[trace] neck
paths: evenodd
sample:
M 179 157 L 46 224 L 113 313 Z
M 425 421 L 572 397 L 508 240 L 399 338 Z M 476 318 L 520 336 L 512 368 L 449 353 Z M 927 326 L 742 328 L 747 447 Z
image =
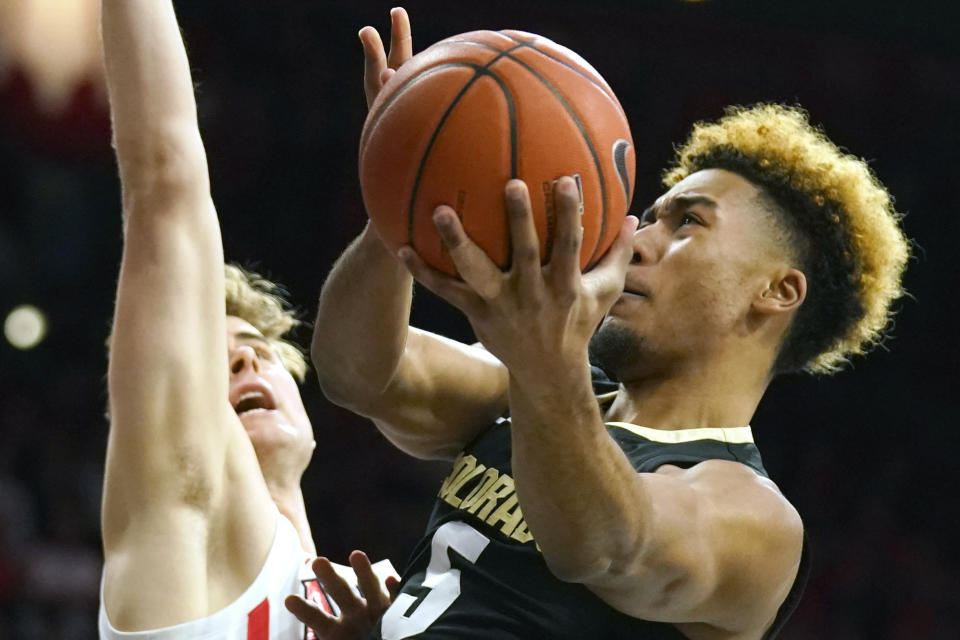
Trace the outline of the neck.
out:
M 743 360 L 729 360 L 689 363 L 672 369 L 665 374 L 652 374 L 621 383 L 620 391 L 606 416 L 607 421 L 627 422 L 651 428 L 671 430 L 712 427 L 728 428 L 748 425 L 768 384 L 767 367 L 745 366 Z
M 294 525 L 304 550 L 312 556 L 316 556 L 316 550 L 307 516 L 303 495 L 298 482 L 266 481 L 267 486 L 271 497 L 281 513 Z

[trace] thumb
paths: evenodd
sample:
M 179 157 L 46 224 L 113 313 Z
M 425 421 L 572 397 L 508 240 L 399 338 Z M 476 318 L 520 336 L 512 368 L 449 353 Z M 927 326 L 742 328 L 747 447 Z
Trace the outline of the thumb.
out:
M 624 220 L 617 238 L 597 265 L 584 275 L 584 285 L 600 295 L 611 295 L 615 293 L 618 295 L 623 286 L 627 267 L 633 255 L 632 241 L 633 235 L 640 221 L 635 216 L 627 216 Z

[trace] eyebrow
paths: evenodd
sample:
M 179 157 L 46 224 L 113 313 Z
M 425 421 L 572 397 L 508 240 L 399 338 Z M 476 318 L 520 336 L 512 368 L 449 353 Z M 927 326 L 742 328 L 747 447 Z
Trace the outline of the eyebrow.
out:
M 705 206 L 712 209 L 716 209 L 718 205 L 716 201 L 706 196 L 700 195 L 685 196 L 681 195 L 674 198 L 671 207 L 679 206 L 683 207 L 687 207 L 699 205 Z
M 262 343 L 267 346 L 271 346 L 270 345 L 269 341 L 261 334 L 248 331 L 240 331 L 234 334 L 234 338 L 243 340 L 243 339 L 256 341 Z
M 700 195 L 678 195 L 667 200 L 664 204 L 659 206 L 655 204 L 650 206 L 644 210 L 640 217 L 640 223 L 649 222 L 652 215 L 655 219 L 660 210 L 683 208 L 701 205 L 715 210 L 718 205 L 716 201 L 706 196 Z

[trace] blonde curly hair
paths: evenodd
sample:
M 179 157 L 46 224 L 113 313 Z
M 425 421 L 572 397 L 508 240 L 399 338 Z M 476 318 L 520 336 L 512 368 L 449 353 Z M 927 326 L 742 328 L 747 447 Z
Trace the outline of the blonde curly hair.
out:
M 277 354 L 285 368 L 299 381 L 303 382 L 307 369 L 306 359 L 301 350 L 291 342 L 283 339 L 283 335 L 299 324 L 293 312 L 289 310 L 283 296 L 284 292 L 279 286 L 258 274 L 235 265 L 225 264 L 226 314 L 238 317 L 249 323 L 263 334 Z
M 758 104 L 750 107 L 730 106 L 719 121 L 696 123 L 688 140 L 676 150 L 675 163 L 664 172 L 663 182 L 668 188 L 700 169 L 718 168 L 734 171 L 759 187 L 776 205 L 773 209 L 784 224 L 796 257 L 809 282 L 808 293 L 781 347 L 773 373 L 804 371 L 823 374 L 836 372 L 852 355 L 865 353 L 883 339 L 892 314 L 891 303 L 904 294 L 901 281 L 911 248 L 900 226 L 901 217 L 894 209 L 891 197 L 864 160 L 843 152 L 818 128 L 811 125 L 804 109 L 776 104 Z

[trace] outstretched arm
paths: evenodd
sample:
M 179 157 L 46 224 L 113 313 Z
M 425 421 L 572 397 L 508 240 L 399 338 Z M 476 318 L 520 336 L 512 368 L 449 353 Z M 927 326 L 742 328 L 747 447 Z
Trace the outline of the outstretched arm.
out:
M 312 356 L 324 394 L 332 401 L 372 419 L 391 441 L 409 454 L 422 458 L 453 457 L 476 432 L 488 424 L 506 408 L 507 373 L 497 359 L 481 349 L 459 343 L 408 326 L 413 282 L 407 270 L 386 248 L 369 225 L 336 262 L 323 287 L 312 345 Z M 405 11 L 397 9 L 392 10 L 391 53 L 386 55 L 379 34 L 370 26 L 359 32 L 365 55 L 365 90 L 369 105 L 391 73 L 411 56 L 410 28 Z
M 114 626 L 123 630 L 155 628 L 201 617 L 236 597 L 256 574 L 272 540 L 274 521 L 261 515 L 271 507 L 251 446 L 228 402 L 223 254 L 216 214 L 210 196 L 206 159 L 199 132 L 188 62 L 170 0 L 103 0 L 101 9 L 104 52 L 116 149 L 123 192 L 124 244 L 113 328 L 108 380 L 111 418 L 104 491 L 103 532 L 105 555 L 104 605 Z M 226 501 L 227 490 L 244 494 L 244 501 Z

